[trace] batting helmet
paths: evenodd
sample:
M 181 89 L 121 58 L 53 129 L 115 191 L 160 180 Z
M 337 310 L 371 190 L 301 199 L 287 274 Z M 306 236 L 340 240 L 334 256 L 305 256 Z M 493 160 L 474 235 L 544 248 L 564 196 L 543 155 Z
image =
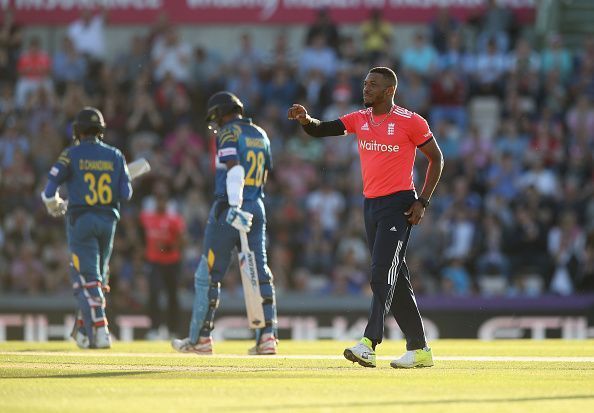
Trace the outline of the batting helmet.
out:
M 102 113 L 98 109 L 91 107 L 84 107 L 77 115 L 73 124 L 73 134 L 75 139 L 79 139 L 81 134 L 88 135 L 94 135 L 101 139 L 102 139 L 106 126 Z
M 233 112 L 233 111 L 238 110 L 239 114 L 243 115 L 243 104 L 237 96 L 232 93 L 225 91 L 224 91 L 213 94 L 209 99 L 207 103 L 207 111 L 206 122 L 216 122 L 223 116 Z

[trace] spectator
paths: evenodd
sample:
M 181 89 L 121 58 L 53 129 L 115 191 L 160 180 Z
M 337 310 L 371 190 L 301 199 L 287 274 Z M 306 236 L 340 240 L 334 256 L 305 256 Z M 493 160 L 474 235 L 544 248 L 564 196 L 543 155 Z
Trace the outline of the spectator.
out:
M 547 240 L 546 230 L 527 209 L 525 205 L 520 204 L 515 207 L 514 214 L 514 226 L 506 228 L 506 233 L 504 233 L 506 252 L 510 259 L 512 277 L 516 277 L 521 274 L 526 273 L 533 273 L 537 274 L 545 279 L 547 284 L 550 277 L 550 263 L 546 248 Z
M 16 106 L 23 109 L 31 95 L 39 88 L 44 88 L 49 91 L 53 91 L 53 82 L 51 78 L 51 59 L 47 53 L 41 49 L 40 37 L 33 36 L 30 41 L 28 50 L 21 54 L 18 59 L 17 65 L 18 79 L 16 84 L 15 95 Z
M 469 54 L 466 53 L 460 31 L 454 31 L 449 34 L 446 47 L 439 55 L 438 65 L 441 70 L 450 69 L 459 76 L 463 76 L 464 74 L 472 69 L 472 62 Z
M 156 89 L 155 94 L 155 101 L 163 120 L 163 127 L 164 132 L 170 132 L 181 122 L 187 122 L 190 116 L 190 97 L 186 87 L 175 79 L 172 74 L 168 72 L 160 84 Z
M 74 44 L 71 38 L 65 35 L 62 42 L 62 50 L 60 50 L 54 54 L 53 63 L 53 76 L 56 81 L 57 90 L 63 92 L 65 88 L 65 84 L 70 82 L 77 83 L 82 83 L 86 74 L 87 64 L 83 56 L 75 49 Z
M 363 38 L 363 43 L 364 51 L 367 56 L 367 60 L 374 62 L 382 56 L 388 55 L 392 39 L 392 32 L 391 25 L 382 19 L 382 15 L 381 10 L 376 9 L 371 12 L 368 20 L 364 21 L 360 28 L 360 31 Z
M 478 230 L 477 241 L 477 252 L 476 271 L 478 276 L 485 275 L 491 273 L 501 275 L 507 278 L 510 276 L 510 267 L 509 260 L 504 252 L 504 238 L 503 223 L 498 220 L 497 216 L 490 214 L 486 214 L 483 218 L 480 226 Z
M 236 67 L 236 72 L 228 78 L 226 89 L 235 94 L 242 97 L 242 101 L 244 104 L 244 109 L 246 113 L 253 113 L 260 103 L 262 86 L 255 72 L 251 70 L 251 66 L 248 64 L 239 64 L 241 65 Z
M 455 206 L 444 219 L 441 225 L 441 229 L 445 247 L 443 254 L 444 258 L 449 259 L 461 260 L 463 264 L 470 258 L 473 251 L 476 228 L 474 222 L 470 221 L 468 211 L 459 206 Z
M 320 188 L 311 192 L 306 200 L 306 205 L 309 213 L 318 217 L 322 229 L 326 237 L 332 237 L 339 228 L 340 217 L 345 207 L 345 201 L 343 195 L 335 189 L 324 180 L 323 180 Z
M 305 46 L 311 46 L 317 37 L 321 36 L 325 39 L 325 43 L 337 53 L 339 50 L 339 39 L 340 41 L 339 31 L 336 24 L 332 20 L 329 13 L 329 10 L 325 8 L 321 8 L 318 12 L 315 20 L 309 27 L 307 31 Z
M 312 112 L 323 112 L 329 102 L 328 103 L 328 98 L 331 94 L 330 89 L 330 84 L 324 74 L 324 72 L 318 69 L 312 69 L 302 77 L 300 82 L 297 87 L 297 100 L 300 101 L 306 102 L 312 106 Z
M 499 155 L 508 154 L 517 162 L 523 158 L 528 148 L 528 139 L 520 134 L 517 123 L 510 119 L 505 119 L 501 124 L 501 129 L 495 141 L 495 146 L 496 150 Z
M 190 122 L 187 120 L 178 123 L 174 131 L 173 131 L 165 138 L 164 145 L 174 166 L 179 167 L 182 163 L 183 158 L 187 156 L 195 162 L 201 157 L 205 150 L 204 138 L 195 132 L 194 131 Z
M 575 139 L 581 137 L 587 142 L 594 143 L 594 109 L 590 101 L 586 95 L 578 96 L 574 105 L 569 108 L 566 117 L 566 123 L 571 138 Z
M 283 68 L 293 70 L 297 65 L 297 54 L 289 44 L 289 35 L 285 32 L 280 32 L 276 37 L 273 46 L 265 60 L 265 64 L 268 69 Z
M 447 41 L 451 34 L 459 29 L 459 23 L 457 19 L 451 16 L 447 7 L 442 7 L 437 11 L 436 16 L 430 24 L 431 40 L 433 46 L 438 53 L 442 53 L 445 52 L 447 45 Z
M 0 84 L 2 81 L 13 82 L 17 79 L 17 61 L 22 44 L 22 26 L 15 21 L 13 9 L 8 8 L 3 9 L 3 18 L 2 25 L 0 29 Z
M 155 200 L 155 211 L 144 210 L 140 216 L 140 222 L 145 232 L 145 257 L 149 267 L 148 273 L 149 289 L 148 311 L 151 319 L 151 329 L 147 336 L 148 340 L 158 338 L 165 339 L 177 336 L 178 331 L 179 311 L 178 295 L 177 291 L 181 268 L 182 250 L 185 241 L 185 222 L 181 216 L 167 209 L 169 194 L 165 182 L 156 183 L 153 191 Z M 160 292 L 165 288 L 168 302 L 167 323 L 168 333 L 166 337 L 162 337 L 160 331 L 165 330 L 161 326 Z
M 430 113 L 430 120 L 433 125 L 438 124 L 441 120 L 446 119 L 452 122 L 461 130 L 465 130 L 467 123 L 466 111 L 464 106 L 466 97 L 466 90 L 465 85 L 453 69 L 445 69 L 440 77 L 434 80 L 431 86 L 431 92 L 430 101 L 432 105 Z
M 464 261 L 460 259 L 453 259 L 442 269 L 442 287 L 443 291 L 446 295 L 465 296 L 472 294 L 472 284 L 469 273 L 464 266 Z
M 19 151 L 27 156 L 30 150 L 30 142 L 26 135 L 22 132 L 19 119 L 15 116 L 5 119 L 4 130 L 0 137 L 0 167 L 4 169 L 9 168 L 13 165 L 16 152 Z
M 35 174 L 30 162 L 21 150 L 15 150 L 12 164 L 7 168 L 4 171 L 0 187 L 0 193 L 2 193 L 3 207 L 11 210 L 19 206 L 31 209 L 32 205 L 30 195 L 33 191 L 35 182 Z
M 86 8 L 81 11 L 80 18 L 69 25 L 67 30 L 68 36 L 72 41 L 77 52 L 82 54 L 92 61 L 104 61 L 106 53 L 105 32 L 105 25 L 107 18 L 107 10 L 105 9 L 101 12 L 94 15 L 90 9 Z
M 551 34 L 548 39 L 547 48 L 542 53 L 542 61 L 541 65 L 542 71 L 545 76 L 554 70 L 559 73 L 560 80 L 565 84 L 569 81 L 569 77 L 573 68 L 572 58 L 570 53 L 563 45 L 562 37 L 557 34 Z
M 520 169 L 515 157 L 514 158 L 510 152 L 503 152 L 498 162 L 493 162 L 490 166 L 487 173 L 487 181 L 489 196 L 494 196 L 503 198 L 509 203 L 519 195 L 519 191 L 517 187 L 517 183 L 520 177 Z
M 540 67 L 540 57 L 538 53 L 532 49 L 531 45 L 527 39 L 519 39 L 515 48 L 508 56 L 508 61 L 507 66 L 516 91 L 522 95 L 527 95 L 536 97 L 538 91 Z
M 498 50 L 496 43 L 494 39 L 490 39 L 486 45 L 485 51 L 477 54 L 473 65 L 473 69 L 471 73 L 471 80 L 472 94 L 503 96 L 504 84 L 504 75 L 507 70 L 507 60 L 505 55 Z
M 425 78 L 427 78 L 433 74 L 438 67 L 438 55 L 432 45 L 427 42 L 425 32 L 419 31 L 415 33 L 413 40 L 410 45 L 406 47 L 402 53 L 401 59 L 402 67 L 405 71 L 410 71 L 415 72 Z
M 583 231 L 578 225 L 577 218 L 573 212 L 567 211 L 560 218 L 559 225 L 551 229 L 548 234 L 548 250 L 553 260 L 555 267 L 550 286 L 550 290 L 555 293 L 562 295 L 569 295 L 575 290 L 575 281 L 578 275 L 578 271 L 584 258 L 585 244 L 585 239 Z
M 121 54 L 117 59 L 117 65 L 121 70 L 120 74 L 118 77 L 118 82 L 124 90 L 130 90 L 139 71 L 143 71 L 147 69 L 151 63 L 150 56 L 150 51 L 148 48 L 148 42 L 145 37 L 138 35 L 131 36 L 132 37 L 129 49 Z
M 161 82 L 165 78 L 168 73 L 179 83 L 188 84 L 190 80 L 190 68 L 192 51 L 190 45 L 180 40 L 177 31 L 170 26 L 166 31 L 163 37 L 158 39 L 151 50 L 151 57 L 154 67 L 153 77 L 157 82 Z
M 196 46 L 194 51 L 190 66 L 191 78 L 191 83 L 202 96 L 210 96 L 215 90 L 219 90 L 223 88 L 225 80 L 223 78 L 222 68 L 223 64 L 222 58 L 215 52 L 202 46 Z
M 576 282 L 576 287 L 577 291 L 586 293 L 594 291 L 594 231 L 590 231 L 587 237 L 584 254 L 584 257 L 578 270 L 578 274 Z
M 302 78 L 313 70 L 323 73 L 326 78 L 332 78 L 337 70 L 337 57 L 335 51 L 327 45 L 326 40 L 323 35 L 316 35 L 311 41 L 310 45 L 303 49 L 302 55 L 299 60 L 299 74 Z
M 151 153 L 153 148 L 160 140 L 158 133 L 163 125 L 163 120 L 157 109 L 155 102 L 146 91 L 139 91 L 133 99 L 134 103 L 126 125 L 127 130 L 130 134 L 130 147 L 133 157 L 136 159 L 140 157 L 151 157 Z
M 398 88 L 398 104 L 406 107 L 424 117 L 428 116 L 430 97 L 430 91 L 420 74 L 414 71 L 410 71 L 403 76 L 404 80 Z
M 323 144 L 320 140 L 313 138 L 302 131 L 300 129 L 295 137 L 290 138 L 287 144 L 287 150 L 303 161 L 307 162 L 316 163 L 322 159 L 323 151 Z
M 31 295 L 37 295 L 45 291 L 44 279 L 45 273 L 41 260 L 38 258 L 36 245 L 32 243 L 26 243 L 21 246 L 13 260 L 10 271 L 11 285 L 11 289 L 15 292 Z
M 262 86 L 262 98 L 267 104 L 271 104 L 283 107 L 289 107 L 290 105 L 295 99 L 297 91 L 297 85 L 287 67 L 283 65 L 279 65 L 274 68 L 271 75 L 271 79 Z
M 477 44 L 477 50 L 484 50 L 487 43 L 493 38 L 499 52 L 506 52 L 509 48 L 511 41 L 510 36 L 515 27 L 514 17 L 510 10 L 502 5 L 498 4 L 498 0 L 488 0 L 487 8 L 479 21 L 479 34 Z
M 243 67 L 252 75 L 258 75 L 264 62 L 264 55 L 260 48 L 254 47 L 252 37 L 250 33 L 246 32 L 241 34 L 239 43 L 240 49 L 230 60 L 231 67 Z

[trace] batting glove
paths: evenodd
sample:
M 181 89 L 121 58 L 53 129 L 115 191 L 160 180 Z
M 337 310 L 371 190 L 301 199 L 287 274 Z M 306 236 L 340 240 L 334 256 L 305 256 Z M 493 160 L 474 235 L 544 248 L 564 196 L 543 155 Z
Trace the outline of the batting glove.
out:
M 227 224 L 228 223 L 239 231 L 249 232 L 251 228 L 252 222 L 253 214 L 242 210 L 237 207 L 234 206 L 230 207 L 226 217 Z
M 53 217 L 59 217 L 64 215 L 67 209 L 67 205 L 65 201 L 56 193 L 53 197 L 49 198 L 46 197 L 44 192 L 42 191 L 41 196 L 46 208 L 48 213 Z

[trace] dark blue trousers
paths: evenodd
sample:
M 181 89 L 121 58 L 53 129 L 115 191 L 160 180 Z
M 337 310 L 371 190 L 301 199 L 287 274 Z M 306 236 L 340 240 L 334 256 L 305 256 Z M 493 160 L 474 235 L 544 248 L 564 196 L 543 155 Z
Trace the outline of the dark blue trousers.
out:
M 108 284 L 107 275 L 108 267 L 112 249 L 117 220 L 113 215 L 105 213 L 96 213 L 88 211 L 81 214 L 69 214 L 67 220 L 67 235 L 68 243 L 71 254 L 71 276 L 74 292 L 82 319 L 78 319 L 77 324 L 93 342 L 93 327 L 108 325 L 105 312 L 106 302 L 102 287 Z
M 385 315 L 391 312 L 401 329 L 406 339 L 408 350 L 420 349 L 426 346 L 424 329 L 410 281 L 410 276 L 405 259 L 405 253 L 411 229 L 404 214 L 416 198 L 415 193 L 411 190 L 376 198 L 365 198 L 364 203 L 364 216 L 368 245 L 370 249 L 372 261 L 371 266 L 371 285 L 373 296 L 368 322 L 364 335 L 378 345 L 383 340 Z

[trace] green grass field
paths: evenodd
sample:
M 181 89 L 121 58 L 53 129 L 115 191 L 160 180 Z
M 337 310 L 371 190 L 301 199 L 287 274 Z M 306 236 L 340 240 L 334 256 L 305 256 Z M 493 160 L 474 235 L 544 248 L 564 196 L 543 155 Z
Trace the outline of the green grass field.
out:
M 70 342 L 29 343 L 21 342 L 0 342 L 0 412 L 194 412 L 198 411 L 227 412 L 259 411 L 266 412 L 375 412 L 379 411 L 432 412 L 561 412 L 584 413 L 594 411 L 594 341 L 512 341 L 440 340 L 432 343 L 436 365 L 430 369 L 398 370 L 390 368 L 389 361 L 403 351 L 404 342 L 390 341 L 378 346 L 378 368 L 366 369 L 340 358 L 343 348 L 353 343 L 330 341 L 304 342 L 281 341 L 277 357 L 244 357 L 251 342 L 231 341 L 216 343 L 217 355 L 204 357 L 174 353 L 166 342 L 115 343 L 111 350 L 80 351 Z

